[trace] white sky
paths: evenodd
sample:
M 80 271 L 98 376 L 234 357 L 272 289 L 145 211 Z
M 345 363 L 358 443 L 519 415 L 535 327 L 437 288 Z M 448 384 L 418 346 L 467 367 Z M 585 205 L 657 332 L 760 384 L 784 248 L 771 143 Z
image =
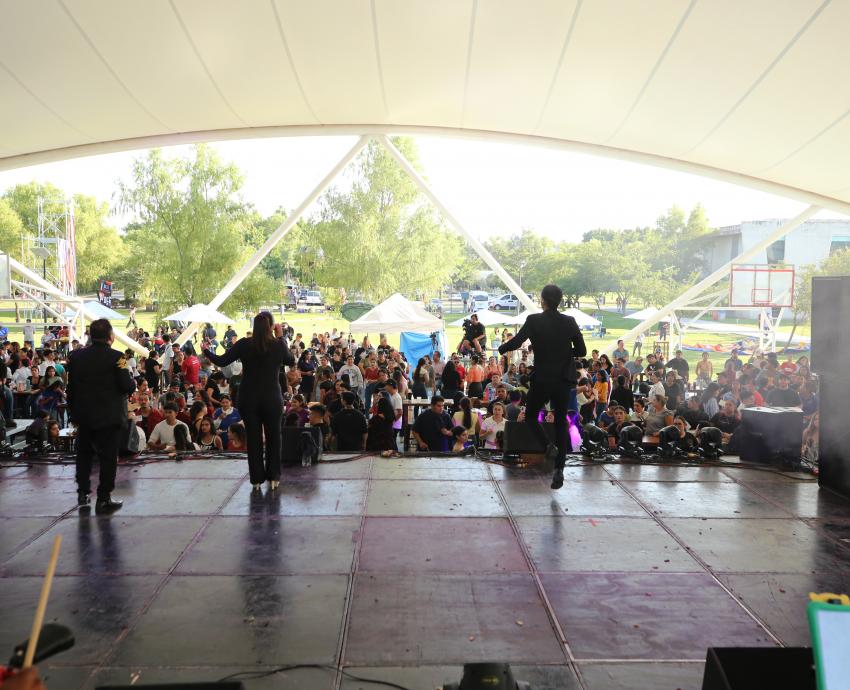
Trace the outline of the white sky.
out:
M 695 176 L 647 166 L 545 148 L 436 137 L 417 137 L 423 170 L 439 197 L 467 228 L 482 239 L 494 234 L 508 235 L 529 227 L 556 240 L 579 241 L 583 232 L 596 228 L 627 228 L 654 224 L 656 218 L 674 203 L 688 210 L 699 201 L 704 205 L 711 225 L 717 227 L 747 220 L 793 216 L 805 206 L 799 202 Z M 225 159 L 235 162 L 245 175 L 243 198 L 254 204 L 263 215 L 280 206 L 294 208 L 355 141 L 350 137 L 307 137 L 224 142 L 212 144 Z M 50 181 L 69 193 L 84 193 L 111 202 L 117 178 L 127 177 L 136 151 L 91 157 L 0 172 L 0 192 L 22 181 Z M 189 147 L 171 147 L 165 150 L 169 156 L 187 151 Z M 116 216 L 115 224 L 120 228 L 125 219 Z

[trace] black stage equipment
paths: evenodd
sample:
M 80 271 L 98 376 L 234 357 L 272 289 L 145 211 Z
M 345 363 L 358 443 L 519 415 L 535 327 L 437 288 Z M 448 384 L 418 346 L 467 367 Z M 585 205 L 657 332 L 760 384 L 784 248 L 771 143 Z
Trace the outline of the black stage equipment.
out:
M 508 421 L 505 423 L 503 452 L 512 454 L 521 453 L 542 453 L 546 450 L 541 447 L 539 441 L 528 426 L 524 422 Z M 554 442 L 554 424 L 550 422 L 546 422 L 542 425 L 546 434 L 550 441 Z M 567 452 L 572 451 L 569 448 Z
M 532 690 L 530 683 L 515 680 L 509 664 L 503 663 L 471 663 L 464 665 L 463 674 L 460 683 L 449 683 L 443 685 L 443 690 Z
M 783 648 L 757 647 L 755 648 L 708 648 L 707 653 L 703 681 L 702 690 L 753 690 L 760 689 L 781 690 L 816 690 L 816 680 L 812 648 Z
M 674 425 L 670 425 L 662 428 L 659 432 L 659 442 L 657 452 L 660 457 L 669 459 L 676 457 L 682 454 L 682 450 L 680 444 L 680 433 L 678 428 Z
M 741 424 L 735 432 L 738 442 L 739 455 L 742 461 L 778 465 L 793 466 L 800 462 L 803 426 L 803 414 L 799 408 L 781 408 L 753 407 L 743 409 L 741 414 L 742 418 Z
M 609 449 L 607 432 L 594 424 L 588 424 L 583 427 L 582 436 L 583 441 L 581 448 L 582 454 L 594 457 L 603 457 L 607 454 Z
M 836 277 L 816 277 L 812 283 L 812 319 L 811 326 L 813 370 L 819 374 L 819 435 L 818 450 L 819 484 L 850 498 L 850 426 L 845 417 L 847 393 L 850 388 L 850 370 L 837 363 L 850 346 L 850 276 Z
M 644 453 L 642 446 L 643 430 L 636 425 L 630 424 L 621 429 L 618 440 L 618 451 L 621 456 L 632 458 L 641 458 Z
M 311 436 L 315 443 L 315 447 L 318 448 L 321 441 L 321 429 L 314 427 L 306 427 L 284 426 L 282 430 L 281 461 L 283 465 L 298 465 L 303 464 L 303 455 L 305 450 L 310 450 L 312 456 L 312 451 L 311 444 L 305 444 L 305 440 L 302 434 L 307 434 Z
M 723 454 L 722 445 L 722 431 L 716 427 L 702 427 L 699 432 L 699 451 L 701 456 L 707 459 L 717 459 Z
M 115 685 L 97 686 L 95 690 L 245 690 L 243 683 L 238 681 L 225 681 L 219 682 L 176 683 L 176 682 L 157 684 Z

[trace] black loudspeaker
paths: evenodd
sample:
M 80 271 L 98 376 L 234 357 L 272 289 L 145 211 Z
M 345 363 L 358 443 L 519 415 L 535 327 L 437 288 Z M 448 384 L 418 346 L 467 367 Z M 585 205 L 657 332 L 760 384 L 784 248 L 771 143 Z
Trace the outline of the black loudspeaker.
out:
M 243 683 L 236 681 L 226 681 L 224 682 L 173 683 L 134 685 L 121 685 L 97 686 L 96 690 L 245 690 Z
M 702 690 L 816 690 L 816 680 L 812 650 L 808 648 L 782 648 L 759 647 L 755 648 L 708 648 L 703 680 Z
M 318 446 L 321 442 L 320 429 L 315 427 L 295 427 L 283 426 L 282 431 L 281 459 L 282 465 L 301 465 L 302 461 L 302 433 L 307 432 L 311 433 Z
M 546 449 L 541 447 L 537 438 L 525 423 L 526 422 L 507 421 L 505 425 L 503 451 L 507 453 L 543 453 Z M 548 422 L 544 422 L 542 425 L 547 436 L 552 443 L 555 438 L 554 429 L 554 423 Z
M 779 465 L 785 465 L 800 461 L 803 429 L 803 412 L 797 408 L 780 408 L 752 407 L 741 410 L 742 422 L 735 434 L 739 439 L 738 449 L 741 460 L 748 462 Z
M 850 426 L 847 422 L 846 413 L 847 392 L 850 388 L 850 371 L 839 361 L 850 347 L 850 276 L 837 277 L 817 277 L 812 280 L 812 367 L 819 375 L 819 445 L 818 450 L 819 484 L 850 498 Z

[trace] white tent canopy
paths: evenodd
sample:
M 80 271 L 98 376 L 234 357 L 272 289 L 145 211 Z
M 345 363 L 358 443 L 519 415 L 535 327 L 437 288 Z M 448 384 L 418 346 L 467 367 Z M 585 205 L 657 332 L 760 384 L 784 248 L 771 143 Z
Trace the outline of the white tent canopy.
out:
M 83 303 L 88 319 L 99 319 L 104 318 L 110 320 L 123 320 L 125 317 L 118 312 L 104 305 L 97 301 L 92 300 Z M 69 306 L 63 313 L 66 318 L 73 318 L 77 315 L 79 308 L 75 309 Z
M 196 304 L 168 316 L 163 320 L 168 321 L 183 321 L 189 323 L 217 323 L 232 324 L 235 322 L 227 316 L 204 304 Z
M 576 320 L 577 324 L 580 328 L 594 327 L 598 326 L 602 323 L 593 317 L 586 314 L 580 310 L 575 308 L 568 308 L 561 313 L 571 316 Z M 524 324 L 529 313 L 539 313 L 540 309 L 533 312 L 526 310 L 505 322 L 511 325 L 520 325 Z
M 444 326 L 443 321 L 399 294 L 395 293 L 362 316 L 350 324 L 350 332 L 355 333 L 394 333 L 405 332 L 430 333 L 442 330 Z
M 473 313 L 478 316 L 478 320 L 482 325 L 487 326 L 505 324 L 509 323 L 509 317 L 501 313 L 489 310 L 490 309 L 486 309 L 473 312 Z M 460 318 L 455 321 L 450 323 L 451 326 L 462 326 L 463 321 L 471 316 L 473 314 L 469 314 Z
M 632 320 L 641 321 L 652 317 L 660 311 L 654 307 L 647 307 L 643 309 L 626 315 L 624 318 Z M 671 317 L 668 316 L 658 320 L 665 322 L 670 322 Z
M 845 28 L 850 24 L 850 3 L 815 0 L 730 2 L 664 2 L 545 0 L 531 3 L 390 1 L 316 3 L 297 0 L 247 0 L 211 3 L 198 0 L 98 2 L 67 0 L 60 2 L 6 2 L 0 8 L 0 169 L 112 151 L 188 142 L 285 135 L 432 132 L 531 141 L 646 162 L 743 184 L 842 212 L 850 210 L 846 162 L 850 139 L 845 73 L 850 54 Z

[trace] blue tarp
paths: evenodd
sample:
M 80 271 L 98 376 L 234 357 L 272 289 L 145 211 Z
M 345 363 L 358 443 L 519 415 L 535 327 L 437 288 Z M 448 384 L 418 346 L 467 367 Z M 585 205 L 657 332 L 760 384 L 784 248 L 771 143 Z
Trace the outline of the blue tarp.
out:
M 404 355 L 408 362 L 415 366 L 418 359 L 426 355 L 431 355 L 434 349 L 432 343 L 430 335 L 426 334 L 411 332 L 402 332 L 400 335 L 400 344 L 399 349 Z M 446 336 L 444 330 L 437 332 L 437 349 L 442 353 L 444 362 L 445 361 L 447 350 L 447 346 Z

